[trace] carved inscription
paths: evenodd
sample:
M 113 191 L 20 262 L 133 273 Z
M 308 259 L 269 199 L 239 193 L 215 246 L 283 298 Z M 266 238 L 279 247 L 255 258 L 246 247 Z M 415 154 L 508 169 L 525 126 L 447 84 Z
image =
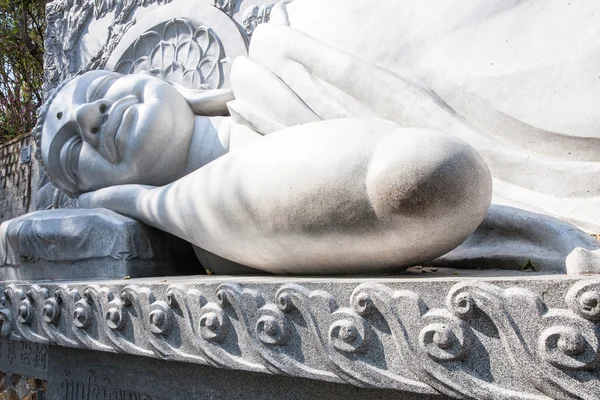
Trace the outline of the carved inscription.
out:
M 47 365 L 48 345 L 36 343 L 0 340 L 0 370 L 7 371 L 21 372 L 23 371 L 28 372 L 34 370 L 46 371 Z
M 90 371 L 86 379 L 82 380 L 73 379 L 69 377 L 69 372 L 65 371 L 66 376 L 61 385 L 61 399 L 68 400 L 169 400 L 164 398 L 125 389 L 119 388 L 112 386 L 110 380 L 105 376 L 98 376 L 94 371 Z

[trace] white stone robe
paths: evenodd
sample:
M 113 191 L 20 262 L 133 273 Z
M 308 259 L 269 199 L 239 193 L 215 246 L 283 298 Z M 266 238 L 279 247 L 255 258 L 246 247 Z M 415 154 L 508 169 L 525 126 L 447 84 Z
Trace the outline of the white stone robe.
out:
M 230 105 L 233 117 L 264 133 L 269 133 L 280 128 L 321 119 L 375 116 L 392 120 L 399 125 L 434 128 L 453 134 L 471 145 L 483 156 L 494 177 L 494 202 L 554 216 L 593 232 L 600 232 L 600 68 L 600 3 L 591 1 L 573 3 L 551 0 L 510 1 L 448 0 L 378 2 L 359 0 L 349 4 L 341 0 L 297 0 L 285 6 L 281 4 L 273 10 L 271 26 L 259 26 L 250 49 L 250 59 L 236 60 L 232 80 L 236 101 Z

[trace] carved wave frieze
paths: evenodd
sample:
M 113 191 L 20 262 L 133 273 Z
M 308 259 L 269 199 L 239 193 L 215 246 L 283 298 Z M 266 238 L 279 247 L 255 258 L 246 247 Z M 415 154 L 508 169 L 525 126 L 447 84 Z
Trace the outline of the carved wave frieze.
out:
M 109 352 L 118 352 L 248 371 L 279 374 L 371 387 L 387 388 L 426 394 L 444 394 L 455 398 L 534 399 L 597 399 L 600 395 L 600 279 L 570 280 L 559 295 L 548 301 L 548 291 L 529 287 L 498 285 L 482 281 L 449 282 L 443 291 L 378 281 L 340 286 L 330 283 L 278 283 L 268 284 L 237 283 L 203 284 L 198 282 L 171 284 L 63 284 L 57 285 L 11 284 L 0 286 L 4 294 L 0 303 L 0 334 L 2 338 Z

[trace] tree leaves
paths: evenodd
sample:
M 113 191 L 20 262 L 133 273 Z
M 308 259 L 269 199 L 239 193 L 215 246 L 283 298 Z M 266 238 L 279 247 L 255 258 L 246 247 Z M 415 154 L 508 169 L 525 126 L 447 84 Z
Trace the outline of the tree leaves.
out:
M 29 132 L 35 124 L 35 111 L 42 101 L 41 89 L 43 81 L 43 37 L 45 26 L 45 12 L 46 0 L 0 0 L 0 142 Z

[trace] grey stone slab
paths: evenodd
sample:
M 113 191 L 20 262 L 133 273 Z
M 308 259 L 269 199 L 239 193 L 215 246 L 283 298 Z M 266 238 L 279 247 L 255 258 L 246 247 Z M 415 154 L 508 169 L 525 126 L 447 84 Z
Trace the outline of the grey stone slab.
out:
M 59 209 L 42 211 L 28 214 L 3 223 L 0 227 L 0 280 L 81 279 L 97 279 L 185 274 L 196 267 L 195 273 L 201 273 L 201 267 L 194 255 L 191 246 L 177 238 L 130 218 L 105 209 Z
M 389 390 L 360 388 L 348 385 L 291 377 L 276 376 L 250 372 L 223 370 L 210 367 L 178 362 L 162 361 L 143 357 L 120 354 L 112 354 L 50 346 L 50 371 L 48 382 L 48 400 L 85 400 L 89 399 L 108 400 L 126 399 L 153 400 L 175 400 L 179 399 L 214 400 L 224 399 L 283 400 L 310 400 L 314 399 L 347 400 L 375 399 L 386 400 L 398 399 L 415 400 L 444 400 L 445 396 L 421 396 Z

